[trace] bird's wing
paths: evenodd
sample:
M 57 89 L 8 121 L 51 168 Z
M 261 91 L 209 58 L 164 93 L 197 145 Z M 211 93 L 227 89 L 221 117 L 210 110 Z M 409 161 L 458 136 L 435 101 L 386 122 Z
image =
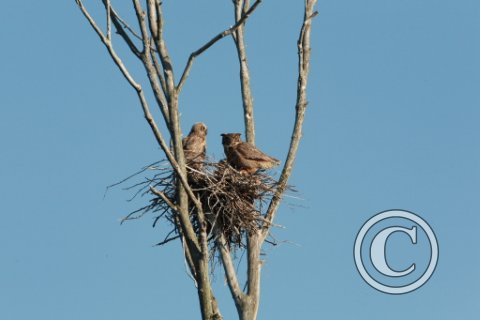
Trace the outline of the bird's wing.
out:
M 187 136 L 182 139 L 182 144 L 185 149 L 188 143 L 188 140 L 189 136 Z
M 185 150 L 200 151 L 204 148 L 205 144 L 204 139 L 195 135 L 191 135 L 184 138 L 182 143 Z
M 235 148 L 239 154 L 247 159 L 257 161 L 259 161 L 278 162 L 278 160 L 267 155 L 250 144 L 245 142 L 243 142 L 239 144 Z

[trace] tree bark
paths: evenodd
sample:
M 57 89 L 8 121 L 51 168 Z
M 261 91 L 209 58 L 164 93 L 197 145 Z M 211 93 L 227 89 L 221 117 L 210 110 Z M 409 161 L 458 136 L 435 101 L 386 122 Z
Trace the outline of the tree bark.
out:
M 240 79 L 242 99 L 244 113 L 245 133 L 246 141 L 254 145 L 255 143 L 255 128 L 253 110 L 253 100 L 250 81 L 250 72 L 248 66 L 244 35 L 244 28 L 245 24 L 241 24 L 237 29 L 233 36 L 233 37 L 237 51 L 237 56 L 239 60 L 240 70 Z M 241 21 L 243 17 L 246 13 L 249 6 L 249 0 L 235 0 L 235 19 L 237 22 Z

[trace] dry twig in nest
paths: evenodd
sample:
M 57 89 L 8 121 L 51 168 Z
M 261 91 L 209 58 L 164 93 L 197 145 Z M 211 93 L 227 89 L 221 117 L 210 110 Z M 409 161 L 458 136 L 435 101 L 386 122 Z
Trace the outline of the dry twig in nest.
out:
M 224 161 L 209 163 L 205 163 L 200 171 L 193 168 L 188 168 L 188 181 L 194 193 L 200 201 L 208 223 L 207 228 L 209 243 L 214 249 L 214 241 L 222 233 L 230 248 L 240 248 L 245 247 L 245 235 L 257 231 L 266 221 L 262 209 L 274 194 L 278 185 L 275 179 L 263 172 L 258 172 L 253 175 L 245 175 L 234 169 Z M 157 214 L 154 221 L 154 226 L 162 217 L 170 222 L 173 228 L 159 245 L 164 244 L 178 237 L 176 202 L 176 187 L 175 174 L 173 169 L 161 162 L 153 166 L 148 166 L 136 174 L 151 170 L 156 172 L 152 178 L 148 178 L 126 189 L 137 189 L 135 196 L 149 194 L 153 196 L 148 205 L 136 210 L 125 217 L 123 221 L 140 218 L 147 213 L 153 212 Z M 198 234 L 200 228 L 195 206 L 191 204 L 190 209 L 190 215 L 192 223 Z

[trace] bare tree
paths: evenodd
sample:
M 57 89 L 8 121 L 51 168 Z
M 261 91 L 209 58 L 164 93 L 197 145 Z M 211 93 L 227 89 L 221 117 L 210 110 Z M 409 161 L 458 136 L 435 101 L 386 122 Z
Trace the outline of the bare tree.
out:
M 137 94 L 145 118 L 174 173 L 174 198 L 158 188 L 150 186 L 149 191 L 171 210 L 177 236 L 166 239 L 164 243 L 174 239 L 180 239 L 183 244 L 185 259 L 196 284 L 201 309 L 202 319 L 222 319 L 211 285 L 209 260 L 212 249 L 218 250 L 231 294 L 241 320 L 256 320 L 259 305 L 261 266 L 260 254 L 274 220 L 279 204 L 286 189 L 302 134 L 302 129 L 307 103 L 306 93 L 310 58 L 310 37 L 312 18 L 318 13 L 314 10 L 317 0 L 305 0 L 305 9 L 298 42 L 298 77 L 294 124 L 286 160 L 279 179 L 276 183 L 267 209 L 262 216 L 258 228 L 245 233 L 246 245 L 242 249 L 247 251 L 247 283 L 243 291 L 235 269 L 229 240 L 220 232 L 211 241 L 208 220 L 202 200 L 192 186 L 189 176 L 182 144 L 182 134 L 179 115 L 179 96 L 192 68 L 195 58 L 204 53 L 218 41 L 228 36 L 232 36 L 235 43 L 239 64 L 246 140 L 253 145 L 255 141 L 254 111 L 244 34 L 244 27 L 247 20 L 254 12 L 262 1 L 257 0 L 251 4 L 249 0 L 233 0 L 235 24 L 221 32 L 191 54 L 179 78 L 175 75 L 167 45 L 164 38 L 164 20 L 161 0 L 132 0 L 133 6 L 136 16 L 136 27 L 132 27 L 122 18 L 109 0 L 101 0 L 105 10 L 106 28 L 102 29 L 86 8 L 82 0 L 75 0 L 79 8 L 106 48 L 110 56 L 122 74 Z M 161 125 L 167 129 L 168 137 L 163 135 L 158 122 L 152 115 L 150 104 L 145 95 L 144 87 L 134 78 L 120 57 L 113 43 L 111 26 L 144 67 L 155 101 L 161 112 Z M 191 217 L 193 211 L 199 225 L 193 225 Z

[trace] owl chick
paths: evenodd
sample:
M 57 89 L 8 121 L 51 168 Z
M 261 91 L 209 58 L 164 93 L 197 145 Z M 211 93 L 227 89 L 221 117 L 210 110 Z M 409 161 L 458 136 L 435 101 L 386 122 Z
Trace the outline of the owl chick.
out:
M 192 168 L 198 170 L 202 169 L 206 154 L 206 146 L 207 126 L 203 123 L 200 122 L 193 125 L 190 132 L 187 137 L 182 140 L 184 153 L 187 166 Z
M 241 133 L 226 133 L 221 135 L 222 137 L 222 143 L 224 147 L 224 151 L 227 158 L 227 162 L 233 167 L 243 173 L 253 174 L 260 169 L 269 169 L 280 164 L 280 161 L 265 154 L 249 143 L 240 140 Z

